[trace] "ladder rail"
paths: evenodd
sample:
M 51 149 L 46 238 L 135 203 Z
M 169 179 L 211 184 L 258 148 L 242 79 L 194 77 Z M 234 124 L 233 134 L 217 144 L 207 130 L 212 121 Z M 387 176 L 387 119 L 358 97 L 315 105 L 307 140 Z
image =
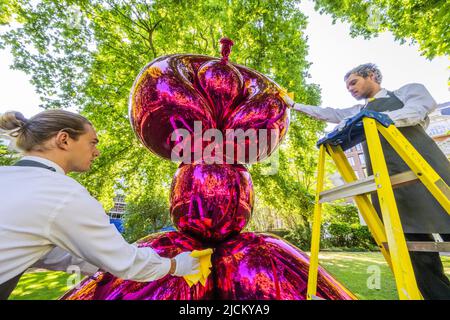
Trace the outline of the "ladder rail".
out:
M 320 245 L 321 213 L 321 209 L 322 203 L 319 202 L 320 194 L 323 190 L 325 161 L 325 150 L 329 153 L 337 167 L 341 175 L 346 182 L 352 182 L 357 180 L 356 176 L 340 146 L 321 145 L 319 151 L 318 172 L 318 176 L 313 221 L 312 239 L 311 241 L 310 260 L 307 289 L 307 299 L 312 300 L 316 296 L 317 286 L 318 260 Z M 383 225 L 367 195 L 356 195 L 354 199 L 378 246 L 389 266 L 392 270 L 391 260 L 388 249 L 383 243 L 387 243 L 387 240 Z
M 319 201 L 322 203 L 330 202 L 336 200 L 344 198 L 352 197 L 358 195 L 376 192 L 377 191 L 374 175 L 349 183 L 345 184 L 341 186 L 329 189 L 321 192 Z M 416 182 L 419 180 L 413 171 L 407 171 L 402 173 L 397 174 L 390 177 L 392 185 L 394 189 L 404 185 Z
M 422 298 L 418 288 L 405 238 L 392 187 L 377 127 L 376 120 L 369 118 L 363 118 L 364 129 L 372 166 L 377 187 L 377 193 L 379 200 L 380 209 L 382 214 L 391 257 L 392 265 L 398 292 L 400 299 L 412 299 L 417 300 Z
M 376 123 L 376 128 L 411 169 L 430 192 L 434 197 L 446 211 L 450 216 L 450 188 L 445 182 L 414 147 L 401 133 L 394 125 L 391 125 L 387 128 L 377 122 Z
M 367 195 L 355 195 L 353 198 L 363 218 L 372 234 L 377 245 L 391 269 L 392 267 L 390 254 L 383 244 L 387 242 L 386 232 L 385 231 L 384 226 L 376 211 Z M 334 162 L 338 170 L 345 182 L 350 183 L 358 180 L 348 160 L 340 146 L 334 146 L 326 145 L 327 150 Z
M 322 205 L 319 201 L 320 195 L 324 187 L 325 156 L 325 146 L 321 144 L 319 151 L 318 170 L 317 185 L 316 190 L 314 211 L 313 220 L 313 226 L 311 243 L 310 258 L 309 269 L 308 273 L 307 294 L 307 300 L 311 300 L 315 299 L 317 290 L 318 264 L 320 245 L 321 214 Z
M 333 145 L 329 143 L 320 143 L 318 170 L 318 177 L 315 201 L 309 273 L 307 292 L 307 300 L 316 299 L 321 220 L 322 203 L 352 196 L 375 241 L 394 274 L 398 292 L 399 299 L 423 299 L 418 288 L 411 262 L 409 251 L 438 252 L 450 251 L 450 243 L 446 243 L 406 241 L 393 191 L 394 188 L 421 181 L 446 211 L 450 216 L 450 188 L 414 147 L 393 124 L 385 126 L 373 117 L 362 116 L 362 121 L 373 169 L 374 175 L 358 181 L 356 175 L 348 161 L 340 145 Z M 410 168 L 411 170 L 390 177 L 386 164 L 379 134 L 383 136 Z M 330 155 L 346 185 L 323 191 L 324 179 L 325 151 Z M 376 192 L 379 199 L 383 222 L 379 217 L 369 198 L 369 194 Z

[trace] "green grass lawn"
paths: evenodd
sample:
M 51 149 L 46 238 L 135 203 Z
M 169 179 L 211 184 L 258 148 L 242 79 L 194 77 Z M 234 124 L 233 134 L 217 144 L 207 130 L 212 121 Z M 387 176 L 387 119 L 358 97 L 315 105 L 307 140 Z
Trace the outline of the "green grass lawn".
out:
M 397 296 L 394 279 L 390 270 L 381 254 L 377 252 L 321 252 L 319 258 L 319 263 L 330 273 L 356 295 L 359 299 L 370 300 L 376 300 L 397 299 Z M 64 294 L 74 282 L 73 276 L 63 272 L 53 272 L 39 271 L 24 274 L 10 298 L 14 300 L 49 300 L 56 299 Z M 450 277 L 450 257 L 442 257 L 443 262 L 446 274 Z M 370 289 L 368 283 L 376 286 L 376 282 L 369 281 L 374 277 L 374 273 L 379 273 L 379 289 L 375 288 Z
M 367 300 L 389 300 L 398 299 L 394 278 L 390 270 L 381 253 L 377 252 L 321 252 L 319 256 L 319 264 L 322 266 L 360 299 Z M 450 279 L 450 257 L 441 257 L 443 263 L 445 272 Z M 379 289 L 377 289 L 373 280 L 375 273 L 379 273 Z
M 72 285 L 67 285 L 73 283 L 71 280 L 74 276 L 64 272 L 50 271 L 36 271 L 34 272 L 25 273 L 21 278 L 16 288 L 12 293 L 9 299 L 12 300 L 52 300 L 57 299 L 65 293 Z
M 359 252 L 355 253 L 349 252 L 325 252 L 319 254 L 319 264 L 323 267 L 352 292 L 360 299 L 367 300 L 379 300 L 383 299 L 388 300 L 397 299 L 397 292 L 394 279 L 391 271 L 381 254 L 377 252 Z M 374 270 L 379 273 L 379 289 L 375 288 L 369 289 L 367 283 L 370 277 L 374 274 Z

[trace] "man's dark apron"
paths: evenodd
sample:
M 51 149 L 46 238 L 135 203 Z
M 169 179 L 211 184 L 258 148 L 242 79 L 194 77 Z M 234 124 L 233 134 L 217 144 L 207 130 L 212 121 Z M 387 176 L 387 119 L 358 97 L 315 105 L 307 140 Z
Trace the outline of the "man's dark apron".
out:
M 403 228 L 403 233 L 450 233 L 450 217 L 442 207 L 421 182 L 394 189 L 394 193 Z M 450 163 L 446 157 L 433 140 L 426 133 L 421 125 L 416 125 L 407 127 L 398 127 L 400 131 L 434 169 L 447 184 L 450 185 Z M 381 142 L 389 173 L 391 175 L 411 170 L 406 164 L 380 134 Z M 376 99 L 368 103 L 365 109 L 380 112 L 386 112 L 401 109 L 404 105 L 392 92 L 388 92 L 388 97 Z M 366 142 L 364 142 L 363 147 L 366 160 L 368 176 L 373 174 L 373 172 Z M 372 202 L 380 217 L 381 213 L 377 195 L 372 195 Z
M 19 274 L 13 278 L 7 281 L 2 284 L 0 284 L 0 300 L 6 300 L 17 285 L 24 271 Z M 56 171 L 53 167 L 49 167 L 39 162 L 28 160 L 21 160 L 14 164 L 14 166 L 20 166 L 35 167 L 44 168 L 52 171 Z

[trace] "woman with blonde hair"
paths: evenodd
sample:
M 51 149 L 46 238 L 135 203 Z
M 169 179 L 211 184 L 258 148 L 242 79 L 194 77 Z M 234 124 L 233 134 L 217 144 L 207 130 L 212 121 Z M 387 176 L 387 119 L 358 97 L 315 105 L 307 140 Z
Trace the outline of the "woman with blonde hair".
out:
M 7 112 L 0 116 L 0 134 L 12 140 L 16 148 L 23 152 L 25 156 L 12 166 L 0 166 L 0 299 L 7 299 L 15 287 L 21 275 L 31 266 L 37 266 L 55 270 L 65 270 L 68 266 L 77 265 L 84 274 L 92 274 L 100 268 L 121 278 L 145 282 L 160 279 L 168 274 L 182 276 L 199 272 L 199 258 L 192 258 L 189 252 L 184 252 L 171 259 L 159 256 L 151 247 L 139 248 L 126 242 L 116 228 L 111 224 L 100 203 L 91 196 L 86 189 L 73 179 L 66 175 L 71 172 L 84 172 L 89 170 L 95 158 L 99 156 L 97 135 L 91 123 L 81 115 L 62 110 L 46 110 L 29 119 L 25 118 L 20 112 Z

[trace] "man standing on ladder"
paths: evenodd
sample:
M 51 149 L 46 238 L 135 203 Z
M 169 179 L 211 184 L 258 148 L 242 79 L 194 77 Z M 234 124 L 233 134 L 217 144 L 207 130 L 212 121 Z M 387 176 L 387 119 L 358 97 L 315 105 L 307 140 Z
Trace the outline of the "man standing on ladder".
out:
M 425 87 L 420 84 L 408 84 L 395 91 L 389 91 L 381 87 L 382 74 L 377 66 L 371 63 L 367 63 L 354 68 L 347 73 L 344 78 L 348 90 L 356 100 L 365 99 L 365 104 L 358 104 L 349 108 L 340 109 L 320 107 L 296 103 L 285 94 L 284 99 L 293 109 L 323 121 L 338 123 L 337 129 L 341 130 L 345 125 L 347 119 L 355 115 L 364 109 L 383 113 L 387 115 L 393 120 L 394 124 L 448 185 L 450 185 L 450 162 L 436 144 L 426 133 L 424 129 L 428 126 L 429 122 L 428 114 L 432 112 L 437 106 L 435 101 Z M 413 184 L 393 189 L 406 241 L 434 241 L 432 233 L 439 233 L 443 241 L 450 241 L 450 217 L 422 183 Z M 450 282 L 444 272 L 442 263 L 438 252 L 410 252 L 411 259 L 418 286 L 424 299 L 450 299 Z M 386 162 L 390 176 L 410 169 L 381 135 L 380 137 Z M 367 165 L 367 175 L 373 174 L 370 158 L 366 142 L 363 147 Z M 382 217 L 377 195 L 372 195 L 372 202 L 380 218 Z

